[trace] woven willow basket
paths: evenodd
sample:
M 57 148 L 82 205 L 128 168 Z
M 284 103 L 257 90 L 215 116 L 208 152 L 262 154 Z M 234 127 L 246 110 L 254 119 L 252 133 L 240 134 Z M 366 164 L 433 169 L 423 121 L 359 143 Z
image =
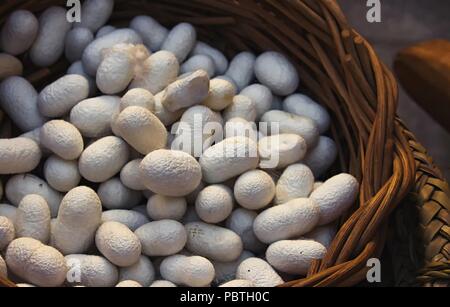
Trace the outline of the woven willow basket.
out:
M 450 278 L 450 214 L 449 187 L 424 149 L 396 116 L 398 95 L 397 84 L 391 72 L 379 59 L 370 44 L 352 29 L 335 0 L 116 0 L 115 12 L 110 23 L 124 27 L 133 16 L 147 13 L 169 27 L 183 21 L 196 25 L 200 38 L 223 50 L 230 57 L 244 49 L 259 53 L 268 49 L 283 52 L 294 61 L 302 80 L 302 91 L 309 94 L 329 109 L 333 115 L 332 135 L 339 145 L 339 160 L 334 171 L 344 171 L 355 175 L 361 183 L 360 199 L 341 221 L 339 231 L 324 259 L 313 264 L 307 277 L 284 285 L 289 287 L 312 286 L 354 286 L 366 280 L 367 260 L 381 256 L 386 247 L 392 257 L 383 258 L 382 263 L 392 263 L 389 274 L 396 285 L 447 285 Z M 65 72 L 69 63 L 62 61 L 47 69 L 35 69 L 24 54 L 25 76 L 39 89 Z M 38 13 L 51 5 L 65 5 L 66 1 L 50 0 L 36 0 L 22 1 L 6 0 L 0 6 L 0 24 L 15 9 L 23 8 Z M 1 137 L 12 136 L 8 118 L 3 118 Z M 12 285 L 10 281 L 2 280 L 3 285 Z

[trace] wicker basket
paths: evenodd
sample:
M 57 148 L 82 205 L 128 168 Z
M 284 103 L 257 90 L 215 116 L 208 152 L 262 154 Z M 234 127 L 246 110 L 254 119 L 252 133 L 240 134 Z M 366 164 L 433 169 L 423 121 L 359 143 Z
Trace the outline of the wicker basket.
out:
M 391 72 L 379 59 L 369 43 L 351 28 L 335 0 L 329 0 L 117 0 L 111 24 L 125 26 L 132 17 L 141 14 L 149 14 L 168 26 L 184 21 L 195 24 L 202 39 L 220 48 L 230 57 L 240 51 L 251 50 L 257 53 L 267 50 L 281 51 L 295 62 L 302 80 L 302 90 L 326 106 L 333 114 L 332 136 L 339 144 L 339 162 L 335 169 L 356 175 L 361 184 L 359 201 L 341 221 L 341 227 L 325 258 L 313 264 L 307 277 L 284 285 L 289 287 L 312 286 L 354 286 L 366 279 L 368 259 L 381 256 L 385 246 L 392 257 L 383 261 L 392 262 L 389 273 L 397 285 L 447 285 L 450 277 L 450 214 L 449 188 L 424 149 L 396 116 L 398 93 L 396 82 Z M 24 55 L 23 60 L 26 77 L 38 88 L 64 73 L 69 63 L 62 61 L 47 69 L 35 69 Z M 12 10 L 24 8 L 38 13 L 51 5 L 65 5 L 66 1 L 50 0 L 34 0 L 24 1 L 6 0 L 0 6 L 0 23 Z M 7 127 L 8 119 L 3 119 L 2 127 Z M 8 136 L 8 131 L 3 128 L 0 134 Z M 6 285 L 12 285 L 7 281 L 1 281 Z

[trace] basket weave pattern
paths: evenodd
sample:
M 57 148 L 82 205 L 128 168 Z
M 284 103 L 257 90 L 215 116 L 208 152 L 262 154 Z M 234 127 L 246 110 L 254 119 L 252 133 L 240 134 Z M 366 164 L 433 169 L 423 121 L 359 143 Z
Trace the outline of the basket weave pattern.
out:
M 405 282 L 417 285 L 443 285 L 450 279 L 450 214 L 449 188 L 423 148 L 396 116 L 398 96 L 397 84 L 391 72 L 379 59 L 370 44 L 349 25 L 335 0 L 213 0 L 133 0 L 129 1 L 117 0 L 112 23 L 124 27 L 132 17 L 142 14 L 148 14 L 169 26 L 182 21 L 189 22 L 197 27 L 200 38 L 220 48 L 230 57 L 243 50 L 251 50 L 257 53 L 266 50 L 280 51 L 290 57 L 298 69 L 302 82 L 302 89 L 328 108 L 333 116 L 332 137 L 337 141 L 339 149 L 339 170 L 350 173 L 357 177 L 361 184 L 359 201 L 342 221 L 340 229 L 323 261 L 314 262 L 307 277 L 284 285 L 292 287 L 311 286 L 353 286 L 365 279 L 368 259 L 380 256 L 390 232 L 395 231 L 393 246 L 397 248 L 412 237 L 420 237 L 421 243 L 415 246 L 417 253 L 425 261 L 415 261 L 423 267 L 419 273 L 414 267 L 412 276 L 399 274 L 397 283 Z M 69 65 L 62 61 L 47 69 L 36 69 L 29 65 L 24 55 L 27 78 L 38 87 L 61 75 Z M 65 1 L 49 0 L 31 1 L 4 1 L 0 8 L 1 23 L 12 10 L 20 8 L 29 9 L 37 13 L 51 5 L 65 5 Z M 397 215 L 413 206 L 404 200 L 413 191 L 421 198 L 413 208 L 418 211 L 420 222 L 406 231 L 401 231 L 403 224 L 396 223 L 394 211 L 402 203 Z M 412 257 L 410 252 L 405 257 Z

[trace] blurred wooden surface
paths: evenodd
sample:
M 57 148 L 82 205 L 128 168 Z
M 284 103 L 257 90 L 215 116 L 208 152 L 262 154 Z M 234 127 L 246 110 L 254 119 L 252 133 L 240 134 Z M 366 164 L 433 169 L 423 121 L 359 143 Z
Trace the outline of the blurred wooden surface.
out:
M 450 41 L 444 40 L 433 40 L 418 44 L 400 51 L 395 60 L 394 65 L 394 69 L 401 84 L 412 98 L 439 123 L 450 132 Z

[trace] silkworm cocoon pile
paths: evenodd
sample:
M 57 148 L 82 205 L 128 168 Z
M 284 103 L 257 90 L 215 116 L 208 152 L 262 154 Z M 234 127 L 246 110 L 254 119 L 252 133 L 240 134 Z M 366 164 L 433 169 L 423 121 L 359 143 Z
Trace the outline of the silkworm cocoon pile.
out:
M 170 84 L 176 80 L 180 69 L 180 65 L 177 59 L 173 53 L 166 51 L 160 51 L 153 54 L 145 61 L 140 69 L 140 72 L 136 74 L 135 78 L 131 85 L 132 88 L 143 88 L 149 91 L 154 95 L 155 95 L 162 91 Z
M 113 96 L 101 96 L 84 100 L 73 107 L 70 113 L 70 121 L 81 133 L 84 137 L 93 138 L 97 138 L 111 135 L 111 126 L 114 116 L 120 112 L 120 105 L 121 101 L 119 97 Z
M 69 22 L 67 18 L 73 11 L 58 6 L 46 7 L 39 16 L 22 9 L 7 15 L 0 31 L 0 149 L 0 276 L 12 278 L 20 287 L 63 286 L 86 287 L 272 287 L 307 276 L 313 262 L 324 258 L 344 220 L 358 204 L 359 182 L 350 174 L 343 173 L 327 179 L 342 148 L 328 133 L 334 117 L 315 95 L 310 97 L 297 90 L 304 87 L 297 64 L 280 52 L 266 51 L 260 54 L 249 51 L 238 52 L 233 58 L 227 58 L 222 50 L 201 40 L 208 37 L 185 21 L 168 29 L 150 15 L 130 16 L 129 24 L 116 27 L 108 24 L 114 9 L 114 0 L 85 0 L 81 8 L 81 22 Z M 71 64 L 63 76 L 53 64 L 66 62 Z
M 249 98 L 254 102 L 257 113 L 257 118 L 260 118 L 264 114 L 271 109 L 273 98 L 272 93 L 269 88 L 259 84 L 253 84 L 243 89 L 240 93 L 240 95 L 245 96 Z
M 140 239 L 142 246 L 142 253 L 148 256 L 166 256 L 173 255 L 181 251 L 186 244 L 187 236 L 186 231 L 181 223 L 171 220 L 162 220 L 160 221 L 152 222 L 142 226 L 135 231 L 136 236 Z
M 326 225 L 318 227 L 312 231 L 304 235 L 304 238 L 312 240 L 317 242 L 323 245 L 324 247 L 329 248 L 336 234 L 336 226 L 332 224 L 328 224 L 330 225 Z
M 98 68 L 101 63 L 102 59 L 102 54 L 105 49 L 109 49 L 118 44 L 142 44 L 142 39 L 137 32 L 131 29 L 120 29 L 112 32 L 106 35 L 96 39 L 87 46 L 83 53 L 82 59 L 83 65 L 87 73 L 93 76 L 95 76 Z
M 212 262 L 214 266 L 215 272 L 215 277 L 212 285 L 219 285 L 225 282 L 230 281 L 236 278 L 236 273 L 237 269 L 242 262 L 247 259 L 255 256 L 254 254 L 248 251 L 244 250 L 241 254 L 238 259 L 230 262 L 226 262 L 214 261 Z
M 162 96 L 162 103 L 164 107 L 171 112 L 174 112 L 181 109 L 190 107 L 200 103 L 208 96 L 209 90 L 209 83 L 210 81 L 207 73 L 203 70 L 198 70 L 188 76 L 169 85 Z
M 230 77 L 226 75 L 219 75 L 221 76 L 216 76 L 215 80 L 216 79 L 223 80 L 228 82 L 233 85 L 236 90 L 238 90 L 238 87 L 235 81 Z
M 161 92 L 154 96 L 155 100 L 155 106 L 154 113 L 160 120 L 165 126 L 170 126 L 181 118 L 185 110 L 181 109 L 175 112 L 171 112 L 164 107 L 162 103 L 162 99 L 164 92 Z
M 256 77 L 262 84 L 267 86 L 275 94 L 284 96 L 292 94 L 297 88 L 299 84 L 299 79 L 297 71 L 285 56 L 276 52 L 267 52 L 257 57 L 255 64 L 255 73 Z
M 35 40 L 39 30 L 39 22 L 32 12 L 25 10 L 17 10 L 10 15 L 6 21 L 1 31 L 0 38 L 2 49 L 6 52 L 12 55 L 18 55 L 23 53 L 30 48 Z
M 50 155 L 50 151 L 44 147 L 42 146 L 40 138 L 40 132 L 41 128 L 36 128 L 19 136 L 19 138 L 25 138 L 33 141 L 37 143 L 42 153 L 42 156 L 45 157 L 49 155 Z
M 255 234 L 260 241 L 268 244 L 287 239 L 298 237 L 312 230 L 318 225 L 320 214 L 320 209 L 316 202 L 312 200 L 299 198 L 281 205 L 270 208 L 264 211 L 255 219 L 253 227 Z
M 263 208 L 270 204 L 275 195 L 275 184 L 272 178 L 266 173 L 260 170 L 252 170 L 241 175 L 237 180 L 234 187 L 234 194 L 237 201 L 242 207 L 252 210 L 258 210 Z
M 82 176 L 86 179 L 93 182 L 104 182 L 110 179 L 120 172 L 121 168 L 128 162 L 129 154 L 129 146 L 121 138 L 110 136 L 101 139 L 95 142 L 84 150 L 79 160 L 79 169 Z
M 44 165 L 44 175 L 46 180 L 51 187 L 56 190 L 60 192 L 67 192 L 76 187 L 77 187 L 81 180 L 81 176 L 79 172 L 78 167 L 77 161 L 73 160 L 69 161 L 56 156 L 50 156 L 46 161 Z
M 18 76 L 22 75 L 23 71 L 23 66 L 21 62 L 15 57 L 8 54 L 2 53 L 0 53 L 0 67 L 2 68 L 0 72 L 0 81 L 12 76 Z
M 0 251 L 2 251 L 14 240 L 15 236 L 15 234 L 14 221 L 11 220 L 4 216 L 0 216 Z
M 355 201 L 359 191 L 359 185 L 356 179 L 352 176 L 348 174 L 340 174 L 329 179 L 313 192 L 310 197 L 315 201 L 320 209 L 320 219 L 319 224 L 324 225 L 334 221 L 346 211 Z
M 238 95 L 233 98 L 233 102 L 224 110 L 224 119 L 227 121 L 233 118 L 239 117 L 251 122 L 255 121 L 258 115 L 257 112 L 256 104 L 251 98 L 242 95 Z
M 162 220 L 166 219 L 171 220 L 181 220 L 185 214 L 187 209 L 187 204 L 185 198 L 179 197 L 168 197 L 160 195 L 154 195 L 149 198 L 147 205 L 147 212 L 149 217 L 154 220 Z
M 236 137 L 232 138 L 229 138 L 206 150 L 200 159 L 200 163 L 203 173 L 203 180 L 211 184 L 216 183 L 224 182 L 249 170 L 256 169 L 259 162 L 259 158 L 257 152 L 257 144 L 251 139 L 244 137 Z
M 197 36 L 195 28 L 191 25 L 187 23 L 181 23 L 173 28 L 169 33 L 161 47 L 161 49 L 173 53 L 176 57 L 179 63 L 185 62 L 184 61 L 195 46 Z
M 95 38 L 99 38 L 108 34 L 116 30 L 116 27 L 108 25 L 101 27 L 97 32 Z
M 228 228 L 233 231 L 240 236 L 242 241 L 244 245 L 244 249 L 258 254 L 264 251 L 264 244 L 259 241 L 256 237 L 253 230 L 253 225 L 255 220 L 258 215 L 255 211 L 240 208 L 237 209 L 231 214 L 226 223 L 227 227 Z
M 90 287 L 113 287 L 118 283 L 119 277 L 119 269 L 105 258 L 98 256 L 78 254 L 68 255 L 65 257 L 67 265 L 69 269 L 69 276 L 73 272 L 74 279 L 73 283 L 81 286 Z
M 29 174 L 20 174 L 12 177 L 7 181 L 5 189 L 6 198 L 15 206 L 18 207 L 21 200 L 26 196 L 30 194 L 36 194 L 42 196 L 46 201 L 50 208 L 51 214 L 53 218 L 57 216 L 58 212 L 63 196 L 58 192 L 49 186 L 47 182 L 36 176 Z
M 118 287 L 130 288 L 137 287 L 144 287 L 141 284 L 135 281 L 129 280 L 124 280 L 126 281 L 122 281 L 118 284 L 115 286 Z
M 318 181 L 316 183 L 315 181 L 313 188 L 313 192 L 315 190 L 323 184 L 323 182 Z
M 136 106 L 142 107 L 154 112 L 155 106 L 155 99 L 153 94 L 146 90 L 139 88 L 129 90 L 122 98 L 120 106 L 121 111 L 125 110 L 127 107 Z
M 142 161 L 142 159 L 136 159 L 127 163 L 122 169 L 120 175 L 120 179 L 121 181 L 127 188 L 138 191 L 142 191 L 146 190 L 145 186 L 141 181 L 141 175 L 140 177 L 139 167 Z
M 20 288 L 34 288 L 37 286 L 25 283 L 21 283 L 16 285 L 16 286 Z
M 12 223 L 13 224 L 15 223 L 17 214 L 17 207 L 11 205 L 5 204 L 0 204 L 0 215 L 1 217 L 9 219 Z
M 43 12 L 39 19 L 39 31 L 30 51 L 30 57 L 32 62 L 37 66 L 46 67 L 56 63 L 62 54 L 64 53 L 65 37 L 71 26 L 66 17 L 66 10 L 60 7 L 52 6 Z
M 102 203 L 103 207 L 111 210 L 120 209 L 131 209 L 139 204 L 142 197 L 141 193 L 137 191 L 131 190 L 126 187 L 122 183 L 119 178 L 113 178 L 109 180 L 102 183 L 99 187 L 97 192 Z
M 98 249 L 109 261 L 120 267 L 127 267 L 136 264 L 140 257 L 142 247 L 138 237 L 128 228 L 124 225 L 117 222 L 105 222 L 97 229 L 95 241 Z
M 8 115 L 21 130 L 25 132 L 41 127 L 46 121 L 45 117 L 39 111 L 37 102 L 38 100 L 38 94 L 33 86 L 24 78 L 13 76 L 3 81 L 0 85 L 0 106 L 4 112 Z
M 167 196 L 178 197 L 185 196 L 194 191 L 201 181 L 202 175 L 202 171 L 198 162 L 191 156 L 185 153 L 179 151 L 161 150 L 156 150 L 145 157 L 142 161 L 140 167 L 141 177 L 146 187 L 156 193 Z
M 211 79 L 209 86 L 209 92 L 208 96 L 203 102 L 204 105 L 215 111 L 221 111 L 223 110 L 233 103 L 233 99 L 236 93 L 236 90 L 233 84 L 228 81 L 221 79 Z
M 192 253 L 200 255 L 209 259 L 224 262 L 236 260 L 243 251 L 243 244 L 241 239 L 237 234 L 230 230 L 225 228 L 200 222 L 196 223 L 190 223 L 185 226 L 188 237 L 186 247 Z
M 65 280 L 67 271 L 67 268 L 64 256 L 53 247 L 47 246 L 36 240 L 31 238 L 18 238 L 9 244 L 5 259 L 8 267 L 13 273 L 27 281 L 38 286 L 49 287 L 61 286 Z
M 119 50 L 111 50 L 103 59 L 98 68 L 96 76 L 96 83 L 100 91 L 106 94 L 116 94 L 125 90 L 132 80 L 134 76 L 134 58 L 129 50 Z
M 159 50 L 162 44 L 163 44 L 169 33 L 168 29 L 167 29 L 160 24 L 154 19 L 148 16 L 141 15 L 134 18 L 130 23 L 130 28 L 134 29 L 135 31 L 139 33 L 143 40 L 145 45 L 153 52 Z
M 67 74 L 74 75 L 79 75 L 85 77 L 89 84 L 89 97 L 90 97 L 94 96 L 97 92 L 96 80 L 93 77 L 86 73 L 86 72 L 81 61 L 80 60 L 75 62 L 67 69 Z
M 196 71 L 198 70 L 202 70 L 206 72 L 210 78 L 214 77 L 215 75 L 215 66 L 213 60 L 209 56 L 205 55 L 194 55 L 185 62 L 182 64 L 180 72 L 183 74 L 187 73 L 191 73 Z
M 207 187 L 200 192 L 197 197 L 195 206 L 198 216 L 204 221 L 208 223 L 215 224 L 219 223 L 223 221 L 228 218 L 232 211 L 234 206 L 233 194 L 231 189 L 224 185 L 212 185 Z
M 250 84 L 250 83 L 254 78 L 254 68 L 256 59 L 255 55 L 249 52 L 242 52 L 235 56 L 230 63 L 227 71 L 225 75 L 230 78 L 234 81 L 237 87 L 238 91 L 240 91 Z
M 307 148 L 306 141 L 301 136 L 294 134 L 282 134 L 262 138 L 259 141 L 259 154 L 261 159 L 260 166 L 261 168 L 274 169 L 282 169 L 303 159 L 307 152 Z
M 310 167 L 314 174 L 316 178 L 322 176 L 334 163 L 337 157 L 337 147 L 334 141 L 330 138 L 325 136 L 321 136 L 316 146 L 310 150 L 305 157 L 302 162 Z
M 114 0 L 88 0 L 83 3 L 81 12 L 82 16 L 80 23 L 76 23 L 75 26 L 78 27 L 87 28 L 94 32 L 101 28 L 108 20 L 113 11 L 114 4 Z
M 301 198 L 305 198 L 309 196 L 313 189 L 314 183 L 314 177 L 310 169 L 306 166 L 302 164 L 295 164 L 289 166 L 282 174 L 277 183 L 276 190 L 275 202 L 278 204 L 282 204 L 294 199 Z
M 160 288 L 173 287 L 178 287 L 175 284 L 169 281 L 162 280 L 158 280 L 154 282 L 149 286 L 152 287 Z
M 176 255 L 167 258 L 163 261 L 160 268 L 161 276 L 167 280 L 179 285 L 193 287 L 204 287 L 209 285 L 212 281 L 214 277 L 214 268 L 211 262 L 206 258 L 198 256 L 192 256 L 190 257 L 182 255 Z
M 312 148 L 317 144 L 319 137 L 319 132 L 318 128 L 316 124 L 312 119 L 305 117 L 282 111 L 273 110 L 266 113 L 262 116 L 261 121 L 267 125 L 268 135 L 285 134 L 297 134 L 304 138 L 308 147 L 308 148 Z
M 144 204 L 133 208 L 131 211 L 139 213 L 147 218 L 148 218 L 147 213 L 147 206 Z M 151 195 L 144 195 L 146 197 L 151 197 Z M 151 192 L 147 192 L 149 193 L 151 194 Z M 142 223 L 145 224 L 147 223 Z M 145 194 L 145 192 L 143 193 Z
M 119 134 L 122 137 L 135 149 L 140 153 L 144 155 L 148 154 L 156 150 L 164 148 L 166 146 L 167 138 L 167 130 L 158 118 L 150 111 L 141 107 L 129 107 L 122 111 L 116 120 L 115 124 L 116 130 Z M 150 133 L 152 137 L 147 137 Z
M 67 33 L 65 40 L 65 55 L 67 59 L 71 62 L 75 62 L 81 60 L 82 55 L 85 48 L 94 40 L 94 36 L 90 29 L 84 28 L 75 28 Z
M 13 139 L 0 139 L 0 174 L 16 174 L 29 172 L 36 168 L 39 163 L 42 156 L 41 150 L 36 142 L 30 139 L 24 138 L 17 138 Z
M 284 102 L 283 107 L 284 110 L 293 114 L 310 118 L 315 121 L 319 129 L 319 133 L 324 133 L 329 129 L 330 123 L 330 117 L 326 109 L 321 106 L 306 95 L 298 94 L 289 96 Z
M 6 279 L 8 277 L 7 270 L 7 266 L 3 258 L 2 257 L 1 255 L 0 258 L 0 277 Z
M 199 41 L 198 41 L 194 48 L 192 52 L 193 55 L 204 55 L 209 56 L 212 60 L 215 66 L 215 72 L 220 75 L 224 74 L 226 71 L 228 67 L 228 60 L 221 51 L 203 42 Z
M 195 205 L 195 203 L 199 193 L 206 187 L 205 183 L 201 181 L 197 187 L 196 186 L 195 190 L 185 197 L 188 205 Z
M 87 187 L 78 187 L 68 192 L 62 201 L 58 216 L 54 228 L 52 229 L 53 245 L 65 255 L 74 254 L 80 254 L 86 252 L 94 241 L 95 233 L 101 222 L 101 202 L 95 191 Z
M 61 120 L 52 120 L 43 125 L 40 131 L 40 140 L 42 145 L 60 157 L 66 160 L 77 160 L 82 153 L 84 148 L 84 142 L 81 134 L 76 127 L 69 123 Z
M 134 264 L 128 267 L 120 268 L 119 275 L 119 281 L 134 281 L 138 283 L 144 287 L 149 287 L 155 279 L 155 270 L 153 265 L 149 258 L 145 256 L 140 256 L 139 260 Z
M 124 210 L 118 209 L 120 210 L 110 210 L 102 212 L 102 222 L 114 221 L 122 224 L 126 226 L 133 231 L 146 224 L 150 222 L 146 215 L 143 214 L 136 211 L 130 210 Z
M 267 260 L 273 267 L 282 272 L 300 275 L 306 275 L 313 260 L 318 260 L 324 258 L 327 249 L 321 244 L 312 240 L 295 240 L 291 241 L 285 240 L 287 241 L 279 241 L 269 246 L 266 253 Z
M 49 207 L 45 199 L 38 195 L 30 194 L 23 198 L 19 205 L 15 222 L 16 234 L 17 238 L 26 237 L 35 239 L 45 244 L 47 244 L 50 238 L 50 225 L 51 215 Z
M 251 282 L 256 287 L 273 287 L 281 285 L 284 281 L 272 267 L 265 261 L 261 259 L 257 258 L 250 258 L 240 263 L 242 264 L 238 267 L 236 277 L 239 279 L 247 280 Z
M 239 137 L 247 137 L 256 142 L 261 135 L 255 123 L 246 120 L 240 117 L 235 117 L 230 119 L 225 123 L 224 128 L 224 138 Z
M 221 114 L 213 111 L 207 107 L 202 105 L 197 105 L 186 110 L 183 114 L 178 125 L 173 125 L 172 129 L 177 128 L 175 139 L 172 141 L 171 145 L 172 149 L 180 150 L 188 153 L 194 156 L 197 156 L 202 153 L 211 146 L 214 139 L 213 135 L 216 129 L 221 129 L 223 121 Z M 199 154 L 198 150 L 202 151 Z

